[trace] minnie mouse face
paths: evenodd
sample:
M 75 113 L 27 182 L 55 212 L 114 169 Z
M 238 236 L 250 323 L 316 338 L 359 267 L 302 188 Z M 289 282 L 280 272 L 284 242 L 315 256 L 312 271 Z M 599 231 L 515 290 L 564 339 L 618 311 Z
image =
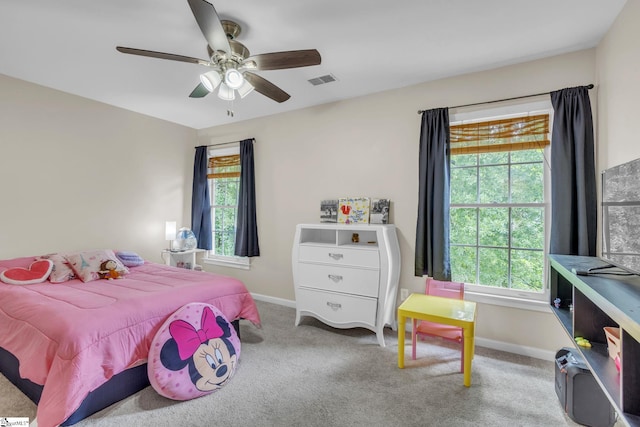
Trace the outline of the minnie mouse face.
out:
M 173 371 L 178 371 L 188 366 L 189 375 L 192 383 L 202 392 L 210 392 L 219 388 L 227 382 L 233 375 L 238 361 L 236 350 L 230 338 L 232 334 L 230 324 L 221 316 L 216 316 L 209 307 L 205 307 L 202 314 L 201 329 L 195 328 L 192 324 L 180 319 L 172 321 L 169 325 L 169 331 L 172 338 L 165 342 L 160 353 L 160 362 L 166 368 Z
M 221 338 L 211 339 L 206 343 L 201 344 L 194 354 L 193 359 L 194 367 L 202 377 L 198 379 L 195 384 L 198 389 L 202 391 L 210 391 L 219 388 L 231 377 L 235 370 L 235 366 L 237 362 L 237 354 L 231 354 L 227 345 Z

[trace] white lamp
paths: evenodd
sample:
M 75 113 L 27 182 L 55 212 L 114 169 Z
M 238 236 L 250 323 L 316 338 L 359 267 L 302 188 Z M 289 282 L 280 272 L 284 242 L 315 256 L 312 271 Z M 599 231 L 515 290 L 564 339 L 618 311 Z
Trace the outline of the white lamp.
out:
M 239 92 L 241 98 L 243 98 L 253 91 L 254 90 L 254 86 L 245 79 L 244 82 L 240 88 L 238 88 L 238 94 Z
M 221 99 L 230 101 L 235 99 L 235 93 L 234 89 L 228 87 L 224 82 L 220 84 L 218 95 L 218 97 Z
M 165 224 L 165 240 L 166 240 L 170 241 L 169 245 L 169 249 L 172 250 L 173 248 L 173 242 L 176 238 L 177 230 L 176 221 L 166 221 Z
M 221 81 L 221 77 L 218 71 L 213 70 L 206 73 L 200 75 L 200 80 L 203 85 L 209 92 L 213 92 L 214 89 L 219 85 Z
M 225 78 L 224 80 L 226 85 L 233 90 L 238 89 L 243 85 L 245 79 L 241 73 L 237 69 L 229 68 L 225 73 Z

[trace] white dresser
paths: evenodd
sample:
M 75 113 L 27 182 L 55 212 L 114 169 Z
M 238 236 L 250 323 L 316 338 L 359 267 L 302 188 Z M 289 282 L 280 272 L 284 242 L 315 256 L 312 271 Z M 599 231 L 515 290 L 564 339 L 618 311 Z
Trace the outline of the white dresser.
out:
M 385 347 L 383 329 L 387 325 L 396 330 L 396 299 L 400 270 L 400 254 L 395 225 L 380 225 L 324 224 L 299 224 L 296 229 L 292 253 L 292 263 L 296 302 L 296 327 L 300 322 L 302 316 L 312 316 L 333 327 L 340 328 L 365 327 L 376 333 L 380 346 Z M 353 233 L 358 233 L 358 242 L 353 242 Z

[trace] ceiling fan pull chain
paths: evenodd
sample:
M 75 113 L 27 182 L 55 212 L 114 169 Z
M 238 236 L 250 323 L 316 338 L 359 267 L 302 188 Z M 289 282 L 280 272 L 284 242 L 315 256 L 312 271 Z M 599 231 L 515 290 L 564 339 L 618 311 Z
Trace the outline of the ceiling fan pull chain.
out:
M 227 110 L 227 115 L 231 117 L 234 117 L 233 105 L 233 101 L 231 99 L 229 102 L 229 108 Z

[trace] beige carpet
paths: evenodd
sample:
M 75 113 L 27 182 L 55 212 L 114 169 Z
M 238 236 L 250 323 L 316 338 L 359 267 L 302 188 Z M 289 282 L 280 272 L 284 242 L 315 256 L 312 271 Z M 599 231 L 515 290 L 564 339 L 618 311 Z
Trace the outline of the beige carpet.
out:
M 405 370 L 397 369 L 397 336 L 390 329 L 385 332 L 386 348 L 379 347 L 374 333 L 364 329 L 339 330 L 331 328 L 312 318 L 304 318 L 300 326 L 294 327 L 295 309 L 257 301 L 263 322 L 262 330 L 243 322 L 241 328 L 243 342 L 239 367 L 233 379 L 218 392 L 195 400 L 178 402 L 161 397 L 150 387 L 76 424 L 80 427 L 165 426 L 506 426 L 577 426 L 563 411 L 554 390 L 554 363 L 477 347 L 472 369 L 472 387 L 463 387 L 463 377 L 459 370 L 459 350 L 454 346 L 437 339 L 419 344 L 417 361 L 408 361 Z M 0 375 L 0 417 L 36 417 L 36 406 Z M 410 358 L 410 345 L 408 339 L 406 354 Z

